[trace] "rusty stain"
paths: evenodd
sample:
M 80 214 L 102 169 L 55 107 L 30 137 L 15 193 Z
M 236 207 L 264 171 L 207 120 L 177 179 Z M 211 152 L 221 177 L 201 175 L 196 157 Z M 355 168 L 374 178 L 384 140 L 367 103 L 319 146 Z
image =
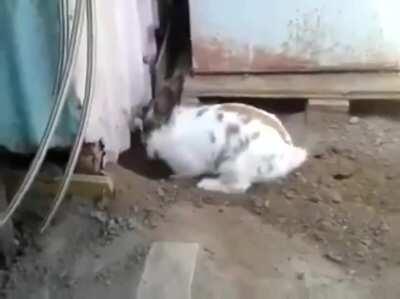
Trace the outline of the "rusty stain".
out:
M 399 60 L 394 58 L 385 56 L 378 53 L 370 53 L 370 62 L 360 63 L 351 63 L 343 62 L 326 66 L 320 64 L 318 60 L 319 54 L 325 51 L 333 51 L 331 47 L 325 50 L 314 48 L 309 55 L 315 59 L 309 59 L 288 54 L 288 44 L 283 45 L 281 53 L 271 53 L 261 48 L 253 47 L 254 48 L 247 47 L 241 50 L 233 46 L 225 45 L 220 41 L 213 40 L 211 43 L 205 40 L 197 42 L 193 42 L 193 68 L 195 73 L 232 73 L 239 72 L 243 73 L 294 72 L 335 71 L 395 71 L 399 70 L 400 66 Z M 308 42 L 309 47 L 312 47 L 312 43 Z M 253 53 L 247 53 L 251 49 Z
M 195 71 L 216 72 L 229 72 L 233 70 L 261 71 L 270 70 L 280 70 L 299 69 L 306 70 L 317 65 L 313 61 L 296 57 L 292 57 L 282 53 L 276 54 L 272 54 L 260 48 L 253 47 L 251 55 L 248 52 L 249 48 L 241 51 L 234 47 L 225 46 L 222 42 L 213 40 L 209 42 L 205 41 L 193 43 L 193 48 Z M 234 51 L 230 49 L 236 49 Z

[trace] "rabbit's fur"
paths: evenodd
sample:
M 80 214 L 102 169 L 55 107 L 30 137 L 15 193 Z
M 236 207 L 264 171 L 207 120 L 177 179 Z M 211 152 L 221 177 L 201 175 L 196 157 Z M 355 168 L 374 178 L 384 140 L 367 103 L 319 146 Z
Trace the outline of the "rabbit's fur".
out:
M 254 183 L 267 182 L 286 175 L 303 164 L 307 158 L 306 150 L 293 145 L 290 135 L 276 116 L 251 106 L 237 103 L 196 106 L 182 106 L 177 104 L 177 99 L 166 85 L 150 103 L 143 116 L 143 138 L 149 158 L 160 158 L 169 165 L 178 177 L 188 177 L 207 176 L 198 183 L 199 188 L 227 193 L 243 193 Z

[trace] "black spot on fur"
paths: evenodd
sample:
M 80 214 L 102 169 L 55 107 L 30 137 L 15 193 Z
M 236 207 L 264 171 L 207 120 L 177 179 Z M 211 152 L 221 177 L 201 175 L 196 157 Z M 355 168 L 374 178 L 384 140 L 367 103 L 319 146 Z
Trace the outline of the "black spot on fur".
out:
M 239 125 L 235 124 L 228 124 L 226 128 L 226 137 L 228 138 L 233 135 L 238 134 L 239 134 L 240 130 L 240 129 Z
M 214 165 L 215 170 L 218 170 L 221 164 L 229 159 L 230 157 L 227 150 L 226 145 L 222 148 L 222 149 L 217 156 L 215 160 Z
M 247 149 L 250 143 L 250 139 L 248 138 L 244 138 L 240 139 L 237 146 L 233 148 L 233 152 L 236 157 L 238 155 Z
M 224 118 L 224 114 L 220 112 L 218 113 L 217 114 L 217 120 L 220 122 L 222 122 Z
M 209 136 L 210 142 L 214 144 L 216 141 L 216 137 L 214 133 L 213 132 L 209 132 Z
M 196 116 L 196 117 L 200 117 L 205 113 L 208 111 L 208 107 L 204 107 L 197 111 Z
M 267 156 L 262 158 L 262 163 L 266 165 L 267 174 L 268 173 L 272 173 L 270 172 L 274 171 L 274 165 L 273 167 L 274 161 L 277 157 L 273 155 L 271 156 Z

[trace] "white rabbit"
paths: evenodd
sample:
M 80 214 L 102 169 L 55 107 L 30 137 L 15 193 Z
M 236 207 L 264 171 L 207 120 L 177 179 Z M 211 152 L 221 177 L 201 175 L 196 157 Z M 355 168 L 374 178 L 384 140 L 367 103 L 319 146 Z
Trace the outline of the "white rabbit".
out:
M 237 103 L 196 106 L 185 106 L 177 105 L 177 98 L 167 85 L 160 92 L 151 102 L 143 116 L 142 136 L 148 156 L 153 159 L 160 159 L 166 162 L 172 169 L 177 177 L 193 177 L 204 176 L 197 185 L 199 188 L 227 193 L 243 193 L 254 183 L 267 182 L 286 175 L 303 164 L 307 158 L 307 151 L 293 145 L 290 135 L 276 116 L 251 106 Z

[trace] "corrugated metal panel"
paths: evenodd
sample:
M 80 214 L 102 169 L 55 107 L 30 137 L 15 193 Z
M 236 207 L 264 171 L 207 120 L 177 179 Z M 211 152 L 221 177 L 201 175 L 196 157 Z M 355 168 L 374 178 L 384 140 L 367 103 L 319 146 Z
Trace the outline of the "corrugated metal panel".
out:
M 400 21 L 398 14 L 400 10 L 400 0 L 297 0 L 274 0 L 270 1 L 260 0 L 190 0 L 190 11 L 193 57 L 193 69 L 198 72 L 258 72 L 281 71 L 354 70 L 368 70 L 399 69 L 400 55 L 400 36 L 398 32 Z

